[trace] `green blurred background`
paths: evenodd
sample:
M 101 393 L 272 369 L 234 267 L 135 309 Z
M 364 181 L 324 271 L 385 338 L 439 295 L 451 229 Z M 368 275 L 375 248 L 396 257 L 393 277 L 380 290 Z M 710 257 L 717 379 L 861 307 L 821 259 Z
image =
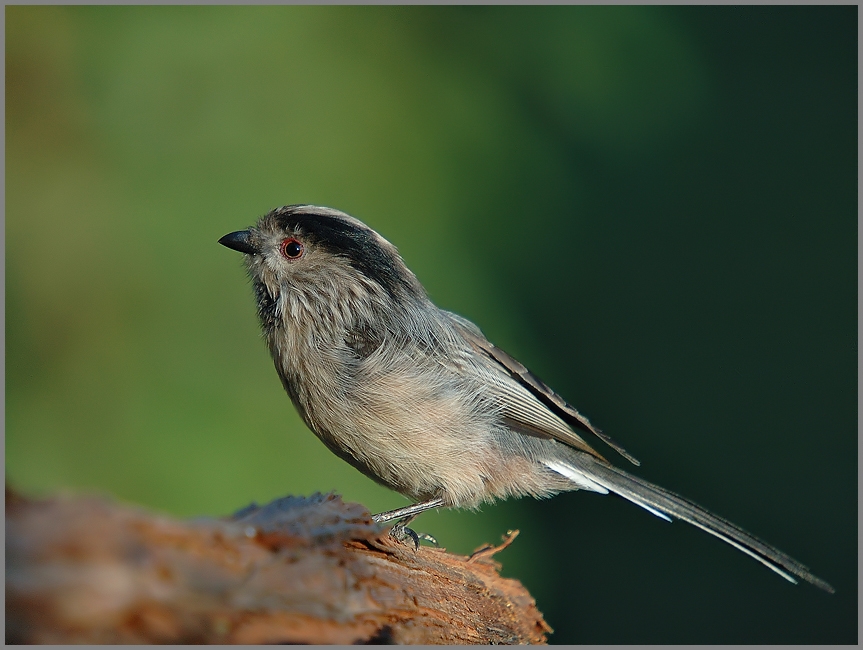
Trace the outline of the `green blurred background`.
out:
M 302 424 L 280 386 L 258 331 L 250 288 L 238 256 L 215 242 L 279 204 L 306 202 L 342 208 L 393 241 L 438 304 L 475 320 L 495 343 L 513 353 L 642 461 L 641 475 L 698 501 L 794 555 L 837 588 L 836 596 L 789 584 L 733 549 L 682 523 L 668 525 L 620 499 L 580 493 L 487 506 L 480 512 L 431 512 L 416 522 L 454 551 L 466 552 L 514 527 L 523 533 L 498 559 L 532 591 L 561 643 L 855 643 L 857 638 L 857 7 L 689 7 L 402 8 L 390 7 L 28 7 L 6 7 L 6 473 L 10 485 L 36 495 L 63 489 L 100 492 L 177 515 L 219 515 L 282 495 L 334 490 L 377 511 L 406 504 L 329 453 Z

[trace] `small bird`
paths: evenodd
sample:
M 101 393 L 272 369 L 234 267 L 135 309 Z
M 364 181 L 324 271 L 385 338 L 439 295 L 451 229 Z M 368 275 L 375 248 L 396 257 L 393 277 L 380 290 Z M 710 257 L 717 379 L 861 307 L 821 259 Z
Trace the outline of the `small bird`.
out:
M 305 423 L 331 451 L 374 480 L 416 502 L 412 505 L 373 516 L 377 522 L 395 522 L 394 531 L 419 541 L 406 525 L 421 512 L 438 507 L 473 508 L 496 499 L 526 496 L 545 497 L 573 489 L 619 495 L 664 520 L 681 519 L 725 541 L 795 584 L 797 577 L 831 593 L 833 588 L 802 564 L 735 525 L 680 496 L 615 467 L 586 442 L 582 435 L 593 435 L 636 466 L 636 460 L 512 356 L 488 341 L 476 324 L 434 305 L 392 244 L 362 222 L 338 210 L 310 205 L 289 205 L 270 211 L 253 227 L 225 235 L 218 242 L 243 254 L 252 281 L 261 326 L 280 380 Z

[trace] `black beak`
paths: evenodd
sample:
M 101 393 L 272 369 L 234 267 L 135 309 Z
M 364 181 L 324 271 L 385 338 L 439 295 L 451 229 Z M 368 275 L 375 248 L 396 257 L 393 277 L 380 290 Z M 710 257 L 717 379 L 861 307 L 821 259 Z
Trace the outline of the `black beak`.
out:
M 219 243 L 231 249 L 248 254 L 256 254 L 260 252 L 259 248 L 249 241 L 251 233 L 247 230 L 243 230 L 227 234 L 217 241 Z

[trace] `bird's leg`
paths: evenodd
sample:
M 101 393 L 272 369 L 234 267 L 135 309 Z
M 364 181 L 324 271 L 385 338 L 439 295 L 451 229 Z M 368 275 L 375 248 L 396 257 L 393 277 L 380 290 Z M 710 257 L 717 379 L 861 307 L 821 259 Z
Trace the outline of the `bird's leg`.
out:
M 444 505 L 442 498 L 434 498 L 429 500 L 401 508 L 373 515 L 372 519 L 377 523 L 384 523 L 395 520 L 397 521 L 390 530 L 390 535 L 400 541 L 404 541 L 408 536 L 414 542 L 415 550 L 419 548 L 420 538 L 438 547 L 437 540 L 432 536 L 425 533 L 417 533 L 406 525 L 422 512 Z
M 413 518 L 423 512 L 443 505 L 443 499 L 439 498 L 434 498 L 426 501 L 413 504 L 412 505 L 373 515 L 372 518 L 376 523 L 383 523 L 397 519 Z

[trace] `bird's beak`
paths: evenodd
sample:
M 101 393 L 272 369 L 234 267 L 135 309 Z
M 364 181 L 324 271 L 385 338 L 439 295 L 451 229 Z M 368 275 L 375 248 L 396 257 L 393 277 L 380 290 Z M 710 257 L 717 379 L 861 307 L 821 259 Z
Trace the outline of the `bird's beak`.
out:
M 218 240 L 219 243 L 231 249 L 247 254 L 258 254 L 260 250 L 251 240 L 251 233 L 247 230 L 243 230 L 230 233 Z

